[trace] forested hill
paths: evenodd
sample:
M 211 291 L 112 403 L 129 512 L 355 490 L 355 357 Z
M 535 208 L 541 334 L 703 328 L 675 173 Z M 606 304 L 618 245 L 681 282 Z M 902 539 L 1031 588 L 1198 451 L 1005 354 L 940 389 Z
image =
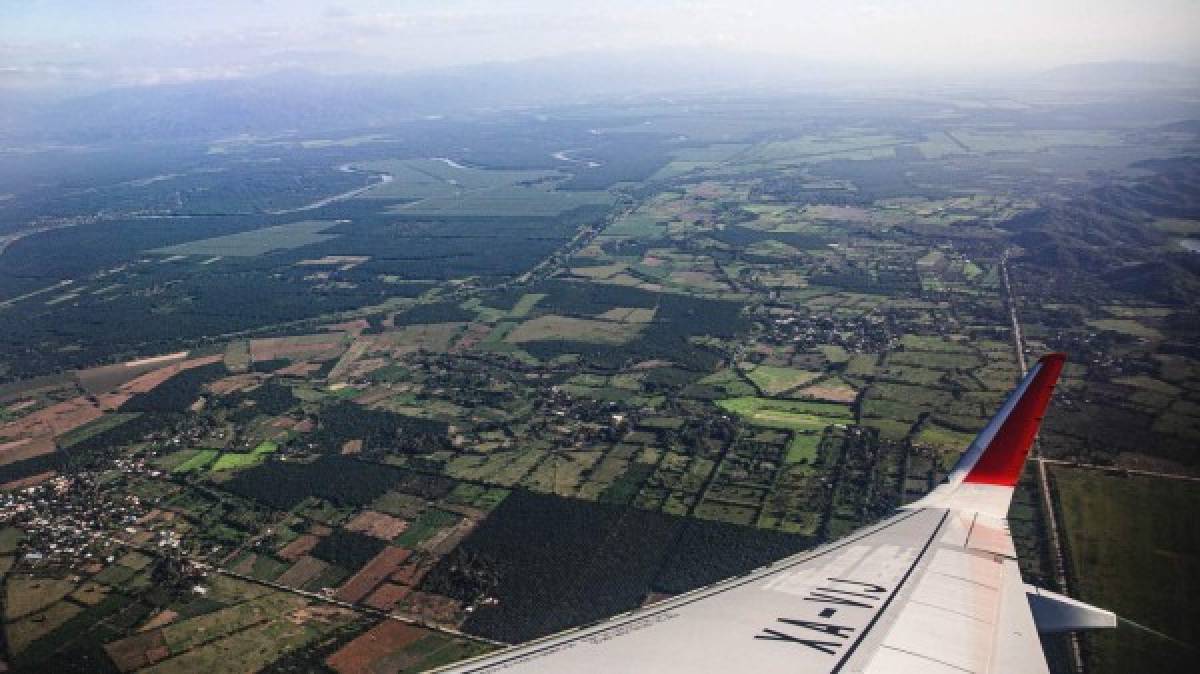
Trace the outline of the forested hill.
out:
M 1155 224 L 1162 218 L 1200 218 L 1200 158 L 1190 157 L 1170 160 L 1141 162 L 1136 167 L 1154 171 L 1153 175 L 1132 184 L 1108 184 L 1067 202 L 1042 208 L 1009 220 L 1004 226 L 1015 234 L 1013 241 L 1025 249 L 1024 261 L 1036 266 L 1066 270 L 1087 285 L 1099 284 L 1111 290 L 1169 304 L 1184 305 L 1192 303 L 1200 290 L 1200 263 L 1196 254 L 1172 250 L 1172 236 Z

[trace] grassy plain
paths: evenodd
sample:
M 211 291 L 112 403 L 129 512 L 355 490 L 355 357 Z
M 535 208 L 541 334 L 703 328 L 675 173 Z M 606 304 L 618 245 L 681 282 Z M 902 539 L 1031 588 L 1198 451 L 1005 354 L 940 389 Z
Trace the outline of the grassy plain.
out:
M 1159 330 L 1132 319 L 1095 319 L 1087 321 L 1089 325 L 1099 330 L 1115 332 L 1136 337 L 1151 339 L 1160 339 L 1163 335 Z
M 821 373 L 773 366 L 759 365 L 749 370 L 746 376 L 752 382 L 765 394 L 774 395 L 791 390 L 806 384 L 821 376 Z
M 200 240 L 152 250 L 150 252 L 166 255 L 246 257 L 261 255 L 272 251 L 296 248 L 329 240 L 337 235 L 322 233 L 337 224 L 329 221 L 302 221 L 293 223 L 262 228 L 240 233 Z
M 1108 475 L 1098 471 L 1054 467 L 1051 471 L 1058 495 L 1068 550 L 1072 582 L 1081 599 L 1116 612 L 1120 616 L 1163 634 L 1166 638 L 1123 624 L 1117 630 L 1091 633 L 1087 636 L 1089 670 L 1106 674 L 1135 671 L 1190 671 L 1195 655 L 1193 648 L 1182 644 L 1200 644 L 1200 609 L 1193 600 L 1200 571 L 1200 521 L 1194 515 L 1200 508 L 1200 493 L 1192 483 L 1158 478 Z
M 357 165 L 359 169 L 384 172 L 392 176 L 392 180 L 377 185 L 360 196 L 364 198 L 401 200 L 405 202 L 391 207 L 391 211 L 399 214 L 454 216 L 555 215 L 582 206 L 606 206 L 612 203 L 612 196 L 602 191 L 562 191 L 554 189 L 554 183 L 565 176 L 552 171 L 495 170 L 474 168 L 438 159 L 412 159 L 365 162 Z
M 213 449 L 202 449 L 198 450 L 194 450 L 190 457 L 175 467 L 172 472 L 181 473 L 188 473 L 203 470 L 209 466 L 219 455 L 219 450 Z
M 210 470 L 216 472 L 228 470 L 233 470 L 250 467 L 258 464 L 265 460 L 265 454 L 260 452 L 243 453 L 229 452 L 224 452 L 220 456 L 212 466 Z
M 830 425 L 847 424 L 854 420 L 849 407 L 835 404 L 743 397 L 721 400 L 717 404 L 722 408 L 740 416 L 750 423 L 759 426 L 805 431 L 818 431 Z
M 620 344 L 632 339 L 638 331 L 637 324 L 618 322 L 583 319 L 565 316 L 547 315 L 529 320 L 519 325 L 507 334 L 505 341 L 517 344 L 528 342 L 549 340 L 580 341 L 607 344 Z

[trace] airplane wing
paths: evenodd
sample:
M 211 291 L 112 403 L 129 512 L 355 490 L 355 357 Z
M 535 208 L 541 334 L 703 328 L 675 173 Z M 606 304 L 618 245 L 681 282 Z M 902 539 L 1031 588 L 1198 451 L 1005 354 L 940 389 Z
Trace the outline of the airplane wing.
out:
M 921 500 L 903 508 L 884 521 L 825 546 L 778 561 L 750 573 L 607 620 L 457 664 L 441 671 L 482 673 L 533 672 L 609 673 L 616 672 L 889 672 L 931 674 L 973 672 L 1048 672 L 1037 632 L 1115 626 L 1113 614 L 1023 583 L 1005 518 L 1011 496 L 1066 358 L 1054 353 L 1039 360 L 960 459 L 946 481 Z

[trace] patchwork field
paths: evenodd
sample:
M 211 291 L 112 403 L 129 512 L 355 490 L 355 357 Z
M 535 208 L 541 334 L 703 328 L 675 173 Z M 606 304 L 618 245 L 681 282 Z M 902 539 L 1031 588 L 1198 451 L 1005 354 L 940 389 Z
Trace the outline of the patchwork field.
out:
M 1112 469 L 1053 471 L 1076 591 L 1170 637 L 1129 630 L 1087 641 L 1091 670 L 1177 667 L 1171 640 L 1195 642 L 1186 605 L 1197 556 L 1187 517 L 1195 489 L 1124 476 L 1125 467 L 1194 475 L 1200 427 L 1194 262 L 1177 243 L 1196 229 L 1185 215 L 1200 184 L 1199 144 L 1189 126 L 1163 127 L 1187 98 L 1114 103 L 1098 95 L 1086 105 L 943 93 L 935 97 L 644 98 L 603 105 L 473 111 L 373 126 L 370 134 L 226 138 L 184 166 L 109 185 L 73 167 L 93 154 L 72 151 L 72 188 L 40 187 L 53 204 L 6 200 L 4 209 L 57 221 L 7 241 L 0 265 L 0 483 L 7 487 L 0 553 L 8 665 L 15 671 L 417 671 L 486 649 L 443 628 L 506 641 L 534 638 L 692 589 L 845 535 L 919 498 L 940 481 L 1019 376 L 1018 356 L 1065 350 L 1071 357 L 1041 435 L 1044 455 Z M 1045 581 L 1044 521 L 1027 483 L 1011 518 L 1027 579 Z M 348 602 L 333 607 L 268 582 Z M 173 165 L 187 148 L 153 161 Z M 1014 345 L 1013 311 L 1025 342 Z

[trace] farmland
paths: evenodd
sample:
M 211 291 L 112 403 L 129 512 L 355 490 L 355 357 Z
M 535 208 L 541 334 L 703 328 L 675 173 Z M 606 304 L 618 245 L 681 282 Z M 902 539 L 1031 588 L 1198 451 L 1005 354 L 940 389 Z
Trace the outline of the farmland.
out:
M 12 485 L 0 540 L 6 638 L 3 659 L 20 672 L 78 662 L 125 670 L 363 671 L 422 669 L 590 621 L 737 574 L 877 521 L 938 484 L 1020 375 L 1009 308 L 1015 309 L 1028 354 L 1064 349 L 1071 356 L 1041 439 L 1045 456 L 1110 468 L 1196 474 L 1200 421 L 1194 265 L 1168 238 L 1196 230 L 1184 205 L 1200 174 L 1194 160 L 1200 141 L 1158 131 L 1159 116 L 1118 106 L 1074 129 L 1051 103 L 1039 114 L 936 100 L 921 115 L 839 98 L 836 116 L 811 100 L 789 100 L 783 109 L 760 102 L 577 107 L 540 119 L 501 112 L 337 138 L 220 141 L 202 160 L 238 176 L 261 164 L 264 195 L 233 191 L 224 205 L 165 186 L 202 180 L 189 173 L 137 187 L 151 215 L 122 198 L 75 224 L 22 236 L 0 255 L 0 485 Z M 1160 580 L 1185 588 L 1198 556 L 1177 513 L 1192 511 L 1193 484 L 1061 468 L 1051 480 L 1071 562 L 1071 590 L 1180 640 L 1191 641 L 1187 612 Z M 1140 636 L 1086 641 L 1088 661 L 1103 672 L 1174 657 Z M 1026 574 L 1049 584 L 1037 499 L 1022 491 L 1012 518 Z M 294 184 L 273 167 L 295 166 Z
M 1086 601 L 1109 608 L 1124 619 L 1152 629 L 1160 635 L 1125 624 L 1115 632 L 1088 636 L 1089 664 L 1098 672 L 1120 672 L 1136 666 L 1150 666 L 1161 671 L 1180 671 L 1188 666 L 1189 650 L 1183 645 L 1196 641 L 1194 609 L 1181 592 L 1196 576 L 1198 530 L 1194 519 L 1186 515 L 1195 507 L 1198 496 L 1193 486 L 1186 483 L 1155 480 L 1151 478 L 1109 476 L 1104 473 L 1058 468 L 1053 471 L 1068 545 L 1075 591 Z

